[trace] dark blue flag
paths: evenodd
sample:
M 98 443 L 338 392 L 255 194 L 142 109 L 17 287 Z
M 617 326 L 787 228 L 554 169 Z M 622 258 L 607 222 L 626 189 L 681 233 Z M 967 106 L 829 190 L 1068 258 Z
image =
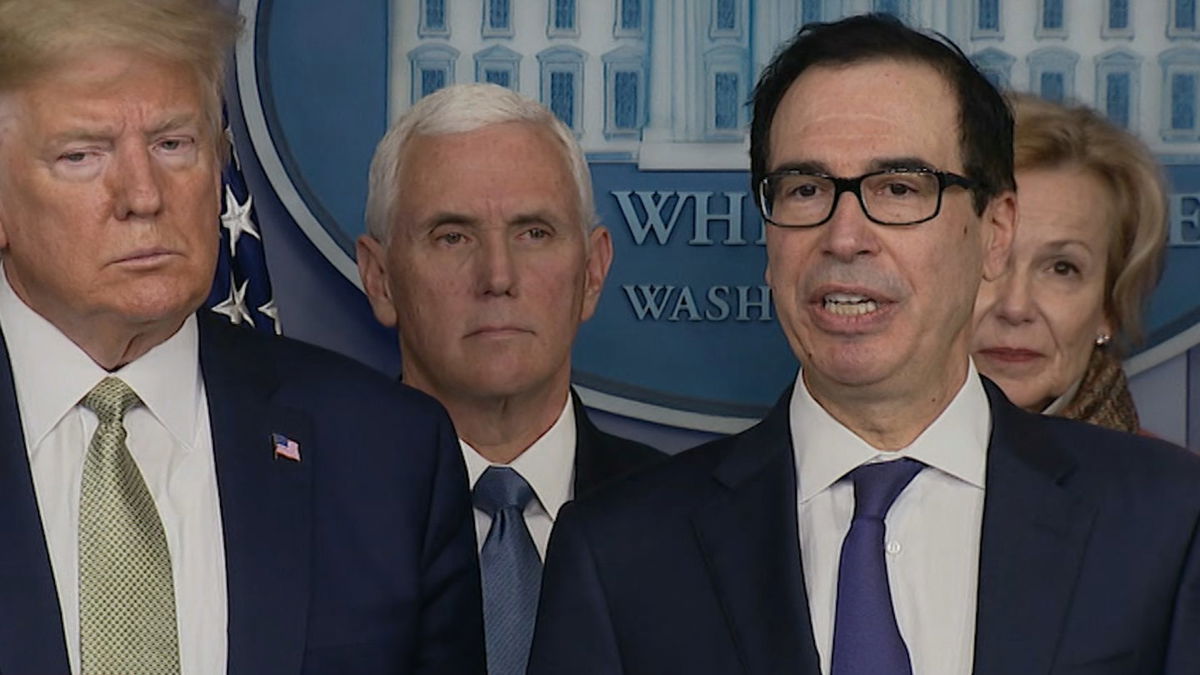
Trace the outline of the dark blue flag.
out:
M 263 243 L 252 199 L 241 171 L 231 131 L 226 125 L 225 132 L 228 148 L 228 160 L 222 171 L 222 212 L 220 216 L 220 249 L 214 281 L 206 306 L 227 317 L 234 324 L 247 323 L 259 331 L 281 333 L 280 324 L 268 272 Z

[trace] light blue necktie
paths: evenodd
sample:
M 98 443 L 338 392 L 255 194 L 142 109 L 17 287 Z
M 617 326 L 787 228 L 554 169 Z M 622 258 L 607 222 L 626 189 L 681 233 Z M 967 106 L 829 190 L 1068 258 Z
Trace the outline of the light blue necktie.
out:
M 473 493 L 474 507 L 491 516 L 492 522 L 480 553 L 488 675 L 524 675 L 529 655 L 539 594 L 542 562 L 523 518 L 524 507 L 535 497 L 532 488 L 518 473 L 509 467 L 488 467 L 476 484 Z
M 912 675 L 912 669 L 908 650 L 899 631 L 893 607 L 884 551 L 885 517 L 893 502 L 909 483 L 925 466 L 920 462 L 906 458 L 860 466 L 848 474 L 855 487 L 855 508 L 851 526 L 844 540 L 840 558 L 831 675 Z

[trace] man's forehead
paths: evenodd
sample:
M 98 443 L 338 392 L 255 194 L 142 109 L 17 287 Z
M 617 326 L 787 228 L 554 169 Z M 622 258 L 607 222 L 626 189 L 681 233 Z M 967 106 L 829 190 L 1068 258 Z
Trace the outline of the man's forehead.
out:
M 418 162 L 432 151 L 454 153 L 461 161 L 468 162 L 477 158 L 481 160 L 490 159 L 494 146 L 518 143 L 551 162 L 560 162 L 569 172 L 569 164 L 566 153 L 551 130 L 544 125 L 522 120 L 512 120 L 491 123 L 460 131 L 419 131 L 414 133 L 405 145 L 403 162 Z
M 919 157 L 944 169 L 955 169 L 959 162 L 957 102 L 945 77 L 932 67 L 921 63 L 880 59 L 851 64 L 814 66 L 802 73 L 785 92 L 772 120 L 770 139 L 770 168 L 774 171 L 781 163 L 810 162 L 876 163 L 898 157 Z
M 41 118 L 39 128 L 51 141 L 81 138 L 98 140 L 107 139 L 129 132 L 150 135 L 201 126 L 205 120 L 200 108 L 173 105 L 167 106 L 149 105 L 131 115 L 114 115 L 111 110 L 97 109 L 85 105 L 73 109 L 67 106 L 56 107 L 56 115 Z
M 133 122 L 142 130 L 179 127 L 207 120 L 205 94 L 196 78 L 184 67 L 167 62 L 160 62 L 134 71 L 117 68 L 123 74 L 128 73 L 130 77 L 114 77 L 114 69 L 96 70 L 81 66 L 66 65 L 49 71 L 34 81 L 6 95 L 0 95 L 0 102 L 7 98 L 9 108 L 21 107 L 22 112 L 18 117 L 31 119 L 50 133 L 63 133 L 71 129 L 100 133 L 115 132 L 117 127 Z
M 890 99 L 901 98 L 902 94 L 908 93 L 927 105 L 946 106 L 955 102 L 941 98 L 929 100 L 922 97 L 932 93 L 950 94 L 954 85 L 943 71 L 929 63 L 915 59 L 878 57 L 843 63 L 817 63 L 803 70 L 788 87 L 789 91 L 798 87 L 842 85 L 842 90 L 851 97 L 842 101 L 817 101 L 817 103 L 855 103 L 861 101 L 878 100 L 882 95 Z M 864 80 L 870 81 L 876 88 L 865 89 L 861 86 Z

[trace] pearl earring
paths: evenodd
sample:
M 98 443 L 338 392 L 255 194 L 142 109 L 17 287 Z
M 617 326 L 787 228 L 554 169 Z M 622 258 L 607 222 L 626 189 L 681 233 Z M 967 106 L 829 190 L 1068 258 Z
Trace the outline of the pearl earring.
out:
M 1107 334 L 1099 334 L 1095 339 L 1095 345 L 1098 347 L 1102 347 L 1108 344 L 1111 340 L 1111 335 Z

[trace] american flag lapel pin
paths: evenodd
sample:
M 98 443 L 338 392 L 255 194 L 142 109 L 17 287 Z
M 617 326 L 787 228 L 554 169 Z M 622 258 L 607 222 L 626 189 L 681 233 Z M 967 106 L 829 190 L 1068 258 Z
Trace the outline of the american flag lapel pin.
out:
M 282 434 L 274 433 L 271 436 L 274 454 L 276 458 L 280 457 L 297 462 L 301 461 L 299 444 L 295 441 Z

